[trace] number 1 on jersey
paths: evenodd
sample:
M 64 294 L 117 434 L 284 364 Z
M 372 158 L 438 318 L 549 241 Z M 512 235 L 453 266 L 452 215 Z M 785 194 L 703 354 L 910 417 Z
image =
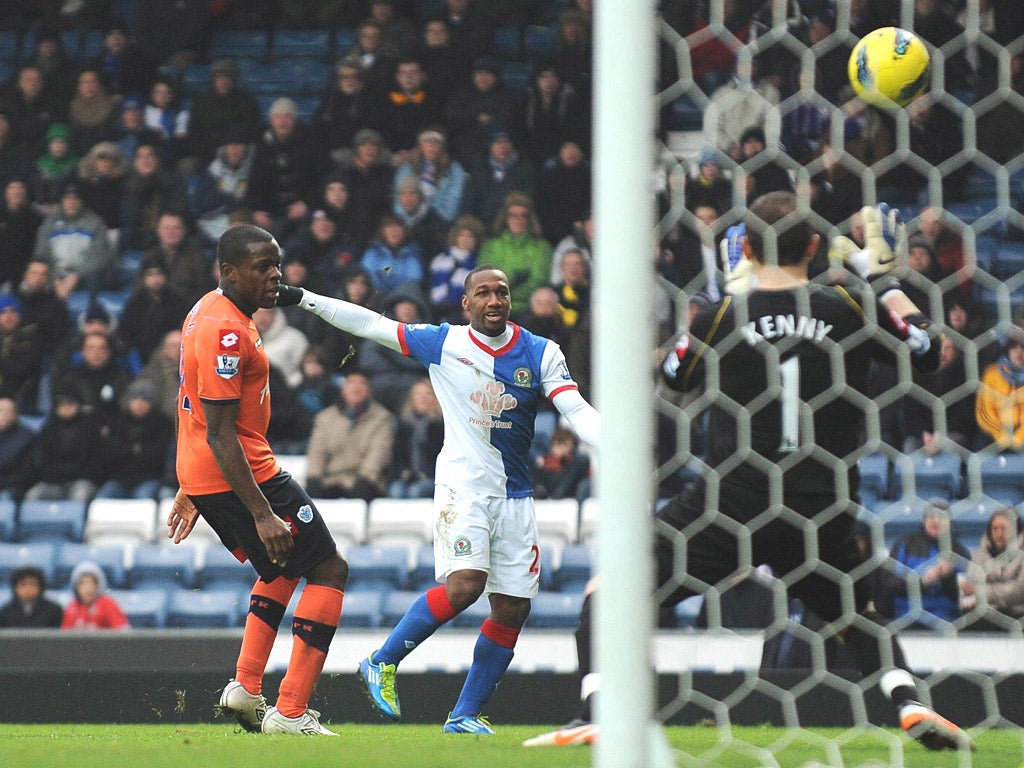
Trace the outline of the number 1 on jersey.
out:
M 800 376 L 799 357 L 795 355 L 779 364 L 779 370 L 781 389 L 781 429 L 779 451 L 785 453 L 791 452 L 797 449 L 799 445 Z

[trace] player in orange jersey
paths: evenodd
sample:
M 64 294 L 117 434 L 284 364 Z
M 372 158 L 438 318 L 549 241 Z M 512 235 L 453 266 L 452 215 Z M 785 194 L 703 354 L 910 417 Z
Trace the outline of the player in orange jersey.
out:
M 200 514 L 241 562 L 249 559 L 259 575 L 252 592 L 235 678 L 224 688 L 218 707 L 252 732 L 335 735 L 319 723 L 319 713 L 307 708 L 310 695 L 320 674 L 341 614 L 348 569 L 312 500 L 296 481 L 280 468 L 265 437 L 270 417 L 269 362 L 251 315 L 260 307 L 274 307 L 281 280 L 281 250 L 271 234 L 255 226 L 243 225 L 229 229 L 218 241 L 219 287 L 203 296 L 189 312 L 182 329 L 176 472 L 181 486 L 168 519 L 168 536 L 179 544 L 192 530 Z M 262 693 L 262 677 L 284 612 L 301 577 L 307 582 L 294 613 L 292 654 L 275 706 L 268 708 Z

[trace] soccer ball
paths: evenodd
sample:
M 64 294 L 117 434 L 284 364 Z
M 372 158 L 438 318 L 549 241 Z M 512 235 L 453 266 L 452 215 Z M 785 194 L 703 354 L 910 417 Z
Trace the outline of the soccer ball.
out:
M 874 31 L 864 36 L 853 49 L 848 64 L 848 74 L 855 93 L 865 101 L 873 105 L 883 107 L 906 106 L 928 88 L 930 55 L 923 41 L 911 32 L 895 27 L 886 27 Z

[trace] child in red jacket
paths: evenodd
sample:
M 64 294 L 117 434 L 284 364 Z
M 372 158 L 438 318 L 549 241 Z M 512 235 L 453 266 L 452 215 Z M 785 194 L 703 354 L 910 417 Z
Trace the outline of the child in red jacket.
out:
M 118 604 L 113 598 L 106 594 L 106 579 L 102 570 L 94 563 L 86 561 L 77 565 L 72 572 L 71 581 L 74 591 L 74 597 L 65 609 L 61 629 L 121 629 L 130 627 L 130 623 Z

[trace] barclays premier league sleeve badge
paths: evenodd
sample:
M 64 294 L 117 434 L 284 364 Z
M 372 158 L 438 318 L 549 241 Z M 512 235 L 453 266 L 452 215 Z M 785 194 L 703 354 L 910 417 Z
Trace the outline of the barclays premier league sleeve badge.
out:
M 231 379 L 239 373 L 240 357 L 240 339 L 237 332 L 233 330 L 220 330 L 219 336 L 218 350 L 215 363 L 215 371 L 218 376 L 224 379 Z

